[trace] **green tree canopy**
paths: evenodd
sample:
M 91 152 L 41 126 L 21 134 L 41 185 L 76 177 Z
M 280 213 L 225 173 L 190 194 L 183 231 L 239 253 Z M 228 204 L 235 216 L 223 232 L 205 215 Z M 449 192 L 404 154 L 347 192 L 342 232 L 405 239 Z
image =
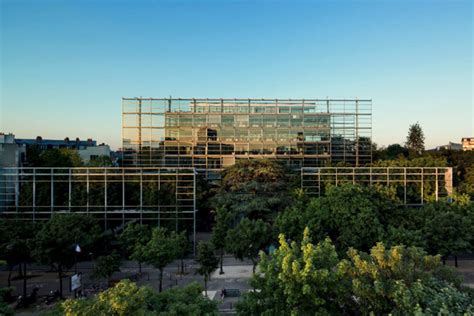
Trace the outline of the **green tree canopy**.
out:
M 165 228 L 157 227 L 152 230 L 152 234 L 151 238 L 146 245 L 141 246 L 141 245 L 137 247 L 137 251 L 141 251 L 146 263 L 150 264 L 160 271 L 159 278 L 159 291 L 162 292 L 162 285 L 164 268 L 169 264 L 175 259 L 177 254 L 176 249 L 176 237 L 168 232 Z
M 192 283 L 184 287 L 177 287 L 157 294 L 153 289 L 144 286 L 140 287 L 128 280 L 122 280 L 113 287 L 89 299 L 69 299 L 61 303 L 58 303 L 54 309 L 46 314 L 51 316 L 62 315 L 85 315 L 108 316 L 148 315 L 169 316 L 175 315 L 192 316 L 217 315 L 217 305 L 213 302 L 203 297 L 201 293 L 202 287 L 196 283 Z
M 229 211 L 238 219 L 242 217 L 248 217 L 252 219 L 263 218 L 267 219 L 272 218 L 274 214 L 288 205 L 290 201 L 288 198 L 289 182 L 288 171 L 280 164 L 274 160 L 262 159 L 254 159 L 250 160 L 240 160 L 234 165 L 228 168 L 224 171 L 219 190 L 212 200 L 215 207 L 226 206 Z
M 198 266 L 197 272 L 204 277 L 204 288 L 207 296 L 207 283 L 210 278 L 211 274 L 217 269 L 219 263 L 219 259 L 215 256 L 213 247 L 211 243 L 204 242 L 200 242 L 198 245 L 196 261 L 199 263 L 199 268 Z
M 138 262 L 139 268 L 139 273 L 143 272 L 142 271 L 142 264 L 146 259 L 142 250 L 142 247 L 148 243 L 151 238 L 151 228 L 147 225 L 143 225 L 136 223 L 129 223 L 122 232 L 119 236 L 119 240 L 122 246 L 122 249 L 124 249 L 127 257 Z
M 329 238 L 317 244 L 312 244 L 309 230 L 305 229 L 301 243 L 294 242 L 288 243 L 283 233 L 279 237 L 280 246 L 271 256 L 261 253 L 260 272 L 253 276 L 251 283 L 256 290 L 245 294 L 243 300 L 237 305 L 238 315 L 431 315 L 450 314 L 459 315 L 473 313 L 473 298 L 469 292 L 464 292 L 440 263 L 439 256 L 428 256 L 419 248 L 399 246 L 387 248 L 381 243 L 372 248 L 369 254 L 350 248 L 347 254 L 349 259 L 339 260 L 334 246 Z
M 109 255 L 104 255 L 97 258 L 93 272 L 92 276 L 95 278 L 103 278 L 107 279 L 107 284 L 111 283 L 110 282 L 110 278 L 114 272 L 120 271 L 120 264 L 121 258 L 117 253 L 113 253 Z
M 425 137 L 422 129 L 418 122 L 409 126 L 408 134 L 406 140 L 406 147 L 411 151 L 417 154 L 421 154 L 425 149 L 424 144 Z
M 270 230 L 269 225 L 260 219 L 256 220 L 251 220 L 247 218 L 243 218 L 237 226 L 229 231 L 226 240 L 226 246 L 228 251 L 234 254 L 235 257 L 241 260 L 245 258 L 251 260 L 253 264 L 253 270 L 255 273 L 255 269 L 257 262 L 257 258 L 259 251 L 264 249 L 268 244 L 271 236 L 269 236 Z
M 92 247 L 94 243 L 99 237 L 100 229 L 95 219 L 81 214 L 56 214 L 48 221 L 44 225 L 37 235 L 35 245 L 34 254 L 40 262 L 53 266 L 57 269 L 60 283 L 60 292 L 62 296 L 62 279 L 64 269 L 72 267 L 75 261 L 75 250 L 76 244 L 79 244 L 83 252 L 85 252 Z
M 215 249 L 219 251 L 220 274 L 224 274 L 223 267 L 223 260 L 224 250 L 226 246 L 226 239 L 227 233 L 230 228 L 231 219 L 231 215 L 226 208 L 222 206 L 216 209 L 214 219 L 215 219 L 215 223 L 213 227 L 212 232 L 211 241 Z

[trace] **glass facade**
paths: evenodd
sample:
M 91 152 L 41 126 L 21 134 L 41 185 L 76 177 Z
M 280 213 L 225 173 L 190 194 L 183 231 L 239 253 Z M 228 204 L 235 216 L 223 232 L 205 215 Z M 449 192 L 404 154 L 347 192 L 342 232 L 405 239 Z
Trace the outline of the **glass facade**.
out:
M 164 99 L 122 98 L 123 117 L 122 146 L 124 151 L 123 166 L 188 167 L 210 170 L 223 168 L 234 164 L 237 159 L 272 158 L 285 161 L 289 166 L 296 168 L 325 166 L 330 162 L 334 163 L 343 162 L 353 165 L 363 164 L 371 161 L 371 100 L 294 100 L 262 99 Z

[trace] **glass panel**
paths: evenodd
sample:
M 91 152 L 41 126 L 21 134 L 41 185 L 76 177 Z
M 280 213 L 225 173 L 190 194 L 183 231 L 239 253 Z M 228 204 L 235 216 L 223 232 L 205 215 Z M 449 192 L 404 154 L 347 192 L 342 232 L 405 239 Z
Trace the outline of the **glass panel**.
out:
M 272 127 L 276 125 L 276 117 L 273 115 L 264 115 L 263 118 L 263 125 L 267 127 Z
M 261 141 L 262 138 L 261 131 L 260 129 L 256 130 L 249 130 L 249 140 L 252 141 Z
M 289 139 L 289 130 L 285 130 L 287 129 L 283 130 L 277 130 L 277 140 L 280 141 L 288 141 Z
M 263 139 L 267 141 L 274 141 L 275 139 L 275 130 L 273 129 L 265 129 L 264 131 L 264 135 Z
M 285 127 L 289 126 L 289 116 L 285 115 L 279 115 L 277 119 L 277 125 L 281 127 Z
M 183 127 L 184 126 L 192 126 L 193 124 L 192 116 L 190 115 L 180 115 L 179 118 L 179 126 Z
M 167 116 L 166 117 L 166 126 L 168 127 L 179 126 L 178 117 L 173 115 L 169 115 Z
M 246 129 L 236 129 L 235 131 L 235 135 L 236 141 L 248 141 L 248 130 Z
M 291 126 L 296 127 L 301 127 L 302 125 L 303 119 L 302 121 L 302 117 L 303 116 L 295 114 L 297 115 L 291 115 Z
M 232 115 L 223 115 L 222 118 L 222 125 L 225 126 L 233 126 L 234 124 L 234 116 Z
M 235 118 L 235 126 L 238 127 L 247 127 L 248 125 L 249 120 L 249 116 L 247 115 L 236 115 Z
M 134 127 L 138 126 L 138 115 L 134 114 L 124 114 L 123 117 L 123 126 L 126 127 Z
M 206 115 L 194 115 L 194 126 L 197 127 L 201 127 L 206 126 Z
M 262 125 L 262 116 L 260 115 L 250 115 L 250 121 L 249 119 L 250 126 L 254 127 L 258 127 Z

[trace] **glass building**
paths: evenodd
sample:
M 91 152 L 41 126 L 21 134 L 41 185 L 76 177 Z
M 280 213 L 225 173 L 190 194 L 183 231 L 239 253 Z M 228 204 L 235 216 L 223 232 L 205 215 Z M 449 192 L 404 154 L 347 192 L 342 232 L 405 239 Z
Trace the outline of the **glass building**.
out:
M 310 167 L 319 167 L 342 162 L 355 166 L 371 162 L 371 116 L 372 100 L 298 99 L 186 99 L 122 98 L 122 125 L 123 166 L 189 167 L 211 171 L 218 170 L 234 164 L 238 159 L 271 158 L 281 160 L 293 168 Z

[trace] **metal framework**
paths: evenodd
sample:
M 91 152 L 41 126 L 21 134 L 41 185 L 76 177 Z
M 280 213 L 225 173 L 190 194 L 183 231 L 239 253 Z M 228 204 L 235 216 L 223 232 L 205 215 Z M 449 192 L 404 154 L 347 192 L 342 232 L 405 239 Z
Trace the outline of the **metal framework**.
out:
M 135 221 L 141 223 L 149 223 L 167 227 L 177 231 L 187 229 L 192 235 L 195 243 L 196 223 L 196 171 L 191 168 L 165 168 L 149 167 L 137 168 L 82 167 L 78 168 L 0 168 L 0 214 L 4 217 L 13 217 L 32 220 L 46 220 L 56 213 L 74 213 L 87 214 L 98 218 L 107 227 L 124 225 L 127 221 Z
M 345 162 L 356 166 L 371 162 L 372 153 L 371 138 L 371 100 L 315 99 L 182 99 L 122 98 L 122 146 L 124 151 L 123 160 L 124 165 L 143 166 L 191 167 L 208 170 L 220 170 L 235 163 L 237 159 L 266 158 L 274 158 L 282 160 L 294 168 L 324 166 L 328 163 Z
M 447 197 L 451 195 L 453 186 L 452 181 L 452 168 L 444 167 L 361 167 L 357 168 L 343 167 L 327 167 L 323 168 L 301 168 L 301 187 L 311 196 L 320 196 L 328 185 L 339 185 L 347 183 L 368 186 L 379 186 L 393 188 L 400 201 L 405 205 L 422 205 L 428 201 L 437 201 L 443 197 Z

